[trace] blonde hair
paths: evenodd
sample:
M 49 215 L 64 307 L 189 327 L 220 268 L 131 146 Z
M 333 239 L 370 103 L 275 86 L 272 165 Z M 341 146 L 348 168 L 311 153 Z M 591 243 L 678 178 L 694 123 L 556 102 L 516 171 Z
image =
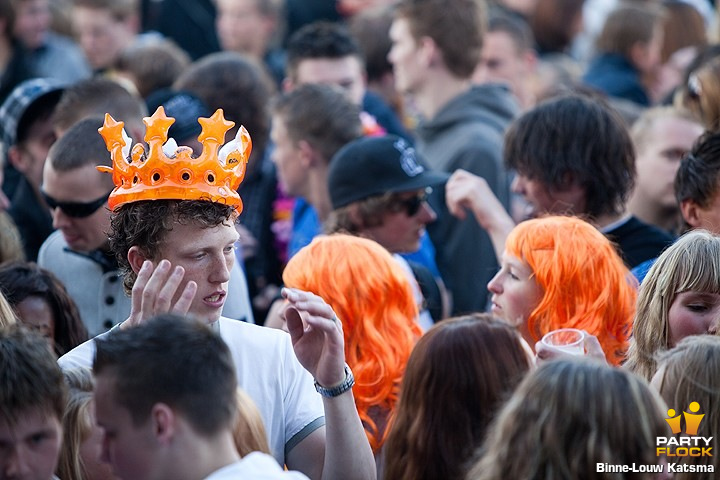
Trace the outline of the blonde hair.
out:
M 528 332 L 537 340 L 548 332 L 561 328 L 576 328 L 584 330 L 597 337 L 609 361 L 618 365 L 624 358 L 632 319 L 635 311 L 636 283 L 612 243 L 593 226 L 579 218 L 559 216 L 549 216 L 522 222 L 515 227 L 506 240 L 506 251 L 528 263 L 533 273 L 533 277 L 543 291 L 543 297 L 527 319 Z
M 17 324 L 18 320 L 16 315 L 13 309 L 0 289 L 0 328 L 6 327 Z
M 65 382 L 69 388 L 66 406 L 62 420 L 63 432 L 62 444 L 56 472 L 59 478 L 78 480 L 93 480 L 88 478 L 80 452 L 80 448 L 83 442 L 91 435 L 94 424 L 94 415 L 92 409 L 92 404 L 94 384 L 90 370 L 85 368 L 76 368 L 63 372 Z
M 317 237 L 290 260 L 283 275 L 285 285 L 314 293 L 325 299 L 342 321 L 346 361 L 353 371 L 356 381 L 353 391 L 358 412 L 373 450 L 377 452 L 382 445 L 386 434 L 385 421 L 398 401 L 400 385 L 406 363 L 421 331 L 416 322 L 418 311 L 408 278 L 400 265 L 387 250 L 372 240 L 343 234 Z
M 17 227 L 10 216 L 7 212 L 0 212 L 0 264 L 11 261 L 21 261 L 25 259 L 25 255 L 23 250 L 21 237 Z
M 486 439 L 481 456 L 466 478 L 475 480 L 528 479 L 561 480 L 586 480 L 628 478 L 650 480 L 656 474 L 648 473 L 621 475 L 615 473 L 597 473 L 596 464 L 657 464 L 656 437 L 669 434 L 668 424 L 663 420 L 665 407 L 661 397 L 643 381 L 631 373 L 591 359 L 574 359 L 546 362 L 525 378 L 498 416 Z
M 651 379 L 657 369 L 656 358 L 657 354 L 671 347 L 669 338 L 669 310 L 678 294 L 687 291 L 720 293 L 720 265 L 717 260 L 720 256 L 720 238 L 705 230 L 694 230 L 685 234 L 660 255 L 648 273 L 639 289 L 636 314 L 633 324 L 633 332 L 625 366 L 647 380 Z
M 717 80 L 720 76 L 720 58 L 714 58 L 703 65 L 696 70 L 690 75 L 687 83 L 676 98 L 676 103 L 688 109 L 701 119 L 706 129 L 712 131 L 716 131 L 720 130 L 720 84 Z
M 260 412 L 255 404 L 248 394 L 239 387 L 236 392 L 237 410 L 237 414 L 233 431 L 233 438 L 239 454 L 243 457 L 251 452 L 258 451 L 265 453 L 270 454 L 270 450 L 267 438 L 267 433 Z
M 664 119 L 680 119 L 701 125 L 700 119 L 693 113 L 685 108 L 670 106 L 659 106 L 646 109 L 632 125 L 630 133 L 634 146 L 638 152 L 643 150 L 657 122 Z
M 720 337 L 706 335 L 687 337 L 679 342 L 677 346 L 659 356 L 658 362 L 664 369 L 658 390 L 670 407 L 678 411 L 688 408 L 690 402 L 698 402 L 705 414 L 697 435 L 717 438 L 720 434 Z M 720 469 L 720 457 L 716 454 L 712 456 L 690 457 L 674 457 L 678 464 L 713 465 L 716 472 Z M 673 476 L 674 480 L 696 480 L 702 478 L 716 478 L 713 476 L 700 476 L 696 473 L 680 473 Z

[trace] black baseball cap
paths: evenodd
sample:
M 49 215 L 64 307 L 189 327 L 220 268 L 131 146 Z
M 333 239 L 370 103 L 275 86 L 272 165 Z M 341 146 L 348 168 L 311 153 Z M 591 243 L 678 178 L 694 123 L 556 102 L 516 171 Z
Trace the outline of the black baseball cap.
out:
M 363 137 L 347 144 L 334 155 L 329 165 L 328 182 L 330 197 L 333 209 L 337 209 L 357 201 L 388 192 L 398 193 L 417 190 L 446 182 L 449 176 L 444 173 L 433 171 L 427 168 L 417 156 L 414 148 L 403 138 L 393 135 Z

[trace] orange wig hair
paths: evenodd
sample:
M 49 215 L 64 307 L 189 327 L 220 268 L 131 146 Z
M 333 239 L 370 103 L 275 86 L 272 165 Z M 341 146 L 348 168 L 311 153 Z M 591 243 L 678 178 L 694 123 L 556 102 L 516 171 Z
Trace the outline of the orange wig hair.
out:
M 409 356 L 421 332 L 416 320 L 418 310 L 406 273 L 388 251 L 374 241 L 344 234 L 318 237 L 292 257 L 284 270 L 283 279 L 286 286 L 309 291 L 323 298 L 333 309 L 342 322 L 346 361 L 353 371 L 356 381 L 353 391 L 357 408 L 374 452 L 379 450 L 384 440 L 386 421 L 397 403 L 402 376 Z
M 527 262 L 533 272 L 533 277 L 544 292 L 543 298 L 527 319 L 529 333 L 537 340 L 550 331 L 561 328 L 576 328 L 584 330 L 598 338 L 609 362 L 617 366 L 623 361 L 627 346 L 634 314 L 637 291 L 635 281 L 611 242 L 589 223 L 574 217 L 551 216 L 523 222 L 517 225 L 506 240 L 506 252 Z

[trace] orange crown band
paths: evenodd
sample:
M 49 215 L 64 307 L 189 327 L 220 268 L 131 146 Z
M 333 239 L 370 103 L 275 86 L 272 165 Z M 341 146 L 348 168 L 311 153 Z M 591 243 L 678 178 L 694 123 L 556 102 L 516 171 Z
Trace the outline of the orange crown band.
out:
M 242 125 L 235 138 L 220 148 L 227 132 L 235 123 L 224 119 L 223 110 L 219 109 L 209 118 L 198 118 L 202 131 L 198 138 L 203 147 L 199 156 L 194 159 L 192 148 L 184 146 L 178 147 L 173 138 L 168 141 L 168 130 L 176 119 L 166 116 L 161 105 L 151 117 L 146 117 L 143 121 L 146 127 L 145 140 L 149 147 L 149 153 L 140 143 L 131 148 L 131 141 L 124 129 L 124 122 L 117 122 L 109 114 L 105 115 L 104 125 L 98 130 L 104 139 L 112 158 L 113 167 L 101 166 L 95 167 L 102 172 L 112 173 L 115 187 L 108 200 L 110 211 L 124 204 L 144 200 L 172 199 L 177 200 L 199 200 L 215 202 L 233 206 L 240 214 L 243 204 L 237 190 L 244 178 L 252 146 L 250 135 Z

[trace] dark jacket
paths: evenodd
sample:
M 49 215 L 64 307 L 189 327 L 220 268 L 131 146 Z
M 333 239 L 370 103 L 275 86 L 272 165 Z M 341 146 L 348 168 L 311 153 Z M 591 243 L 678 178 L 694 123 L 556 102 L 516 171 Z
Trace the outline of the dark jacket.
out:
M 417 130 L 417 149 L 431 168 L 449 173 L 461 168 L 485 178 L 492 190 L 507 209 L 509 201 L 509 186 L 506 171 L 502 163 L 503 136 L 506 129 L 518 112 L 518 107 L 507 88 L 496 83 L 474 87 L 452 100 L 431 119 L 421 124 Z M 486 309 L 487 283 L 497 271 L 498 265 L 490 238 L 471 215 L 461 221 L 449 213 L 445 204 L 443 187 L 434 190 L 431 204 L 438 216 L 438 220 L 428 226 L 428 231 L 436 248 L 436 259 L 441 275 L 453 295 L 453 315 Z
M 636 68 L 624 57 L 618 54 L 603 54 L 593 60 L 583 78 L 583 82 L 587 85 L 595 88 L 611 97 L 628 100 L 643 106 L 650 106 L 650 100 L 645 89 L 640 82 L 640 75 Z

